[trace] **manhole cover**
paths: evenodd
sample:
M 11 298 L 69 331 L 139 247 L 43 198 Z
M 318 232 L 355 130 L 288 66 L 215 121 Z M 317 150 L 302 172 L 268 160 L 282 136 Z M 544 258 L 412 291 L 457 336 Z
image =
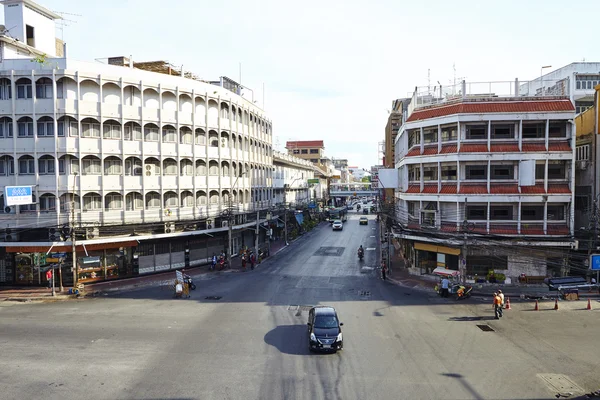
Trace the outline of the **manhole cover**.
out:
M 545 373 L 541 374 L 536 375 L 543 380 L 552 392 L 557 392 L 561 393 L 570 392 L 578 392 L 582 393 L 584 390 L 580 387 L 567 376 L 560 374 Z
M 482 331 L 489 332 L 494 332 L 494 329 L 492 328 L 488 325 L 478 325 L 476 326 L 482 330 Z
M 371 296 L 371 292 L 369 291 L 359 291 L 359 295 L 363 297 L 366 297 Z
M 221 296 L 208 296 L 204 298 L 207 300 L 219 300 L 223 297 Z
M 328 256 L 337 257 L 341 256 L 344 252 L 345 248 L 343 247 L 321 247 L 313 254 L 316 256 Z

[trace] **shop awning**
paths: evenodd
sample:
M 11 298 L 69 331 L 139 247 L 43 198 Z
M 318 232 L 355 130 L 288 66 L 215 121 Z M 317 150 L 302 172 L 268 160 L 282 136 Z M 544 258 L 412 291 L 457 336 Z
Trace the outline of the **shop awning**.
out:
M 6 252 L 13 253 L 47 253 L 51 248 L 51 252 L 55 253 L 64 252 L 72 252 L 72 245 L 58 245 L 51 247 L 51 245 L 35 246 L 10 246 L 6 242 Z M 93 244 L 85 244 L 86 251 L 94 250 L 113 249 L 123 247 L 133 247 L 138 245 L 137 240 L 122 242 L 99 243 Z M 85 252 L 83 245 L 76 245 L 76 252 Z
M 447 269 L 443 267 L 438 267 L 434 269 L 433 274 L 437 275 L 446 276 L 458 276 L 460 271 Z
M 433 244 L 424 243 L 416 242 L 414 245 L 415 250 L 419 250 L 432 252 L 453 255 L 460 255 L 461 251 L 460 249 L 456 249 L 444 246 L 440 246 Z

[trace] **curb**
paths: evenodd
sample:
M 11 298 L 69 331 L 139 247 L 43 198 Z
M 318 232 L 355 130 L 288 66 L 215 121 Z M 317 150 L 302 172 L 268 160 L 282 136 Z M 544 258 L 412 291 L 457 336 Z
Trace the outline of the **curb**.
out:
M 12 302 L 20 302 L 22 303 L 38 301 L 65 301 L 77 298 L 67 295 L 60 295 L 54 297 L 50 296 L 50 297 L 46 296 L 40 297 L 42 296 L 30 297 L 9 297 L 3 300 L 5 301 Z

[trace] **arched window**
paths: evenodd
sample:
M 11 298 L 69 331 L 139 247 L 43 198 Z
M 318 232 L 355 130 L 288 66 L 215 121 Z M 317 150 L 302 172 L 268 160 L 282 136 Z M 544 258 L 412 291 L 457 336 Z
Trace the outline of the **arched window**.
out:
M 120 193 L 114 192 L 110 192 L 112 193 L 108 193 L 105 197 L 105 210 L 121 210 L 123 206 L 122 201 L 122 196 Z
M 98 157 L 94 156 L 87 156 L 82 159 L 82 169 L 83 167 L 82 175 L 101 175 L 101 161 Z
M 226 162 L 222 162 L 222 176 L 229 176 L 229 164 Z
M 29 156 L 21 156 L 18 161 L 19 161 L 19 175 L 30 175 L 35 174 L 35 161 L 33 157 Z
M 177 133 L 174 127 L 170 125 L 167 125 L 163 127 L 162 134 L 162 140 L 163 142 L 176 143 L 177 141 Z
M 45 212 L 56 211 L 56 199 L 55 195 L 47 193 L 42 195 L 41 195 L 39 199 L 40 210 L 41 212 Z
M 219 167 L 217 161 L 211 160 L 209 163 L 209 175 L 219 175 Z
M 16 81 L 17 99 L 30 99 L 33 97 L 32 94 L 32 84 L 30 79 L 26 78 L 21 78 Z
M 146 207 L 147 209 L 156 208 L 160 208 L 161 206 L 161 201 L 160 194 L 157 192 L 153 191 L 146 193 Z
M 128 157 L 125 161 L 125 175 L 130 176 L 138 176 L 142 175 L 142 163 L 140 158 L 136 157 Z
M 188 127 L 181 127 L 180 130 L 180 143 L 183 144 L 191 144 L 193 143 L 193 139 L 192 130 Z
M 141 126 L 138 124 L 134 122 L 129 122 L 125 124 L 124 129 L 124 139 L 132 141 L 135 140 L 141 141 L 142 139 L 142 133 Z
M 206 145 L 206 135 L 203 129 L 197 128 L 195 131 L 196 141 L 195 139 L 196 144 L 201 145 Z
M 9 79 L 5 78 L 0 78 L 0 100 L 8 100 L 12 98 L 12 93 L 11 82 Z
M 37 120 L 37 136 L 40 137 L 53 137 L 54 135 L 54 122 L 52 118 L 47 116 L 46 117 L 42 117 Z
M 169 191 L 164 194 L 164 207 L 177 207 L 179 203 L 178 197 L 176 193 L 172 191 Z
M 219 147 L 219 143 L 218 134 L 214 131 L 210 131 L 209 133 L 209 137 L 210 147 Z
M 130 211 L 135 210 L 142 210 L 144 207 L 143 198 L 141 194 L 142 193 L 135 192 L 131 192 L 126 195 L 126 210 Z
M 181 194 L 181 204 L 180 202 L 181 207 L 193 207 L 194 205 L 194 197 L 191 191 L 183 191 Z
M 13 136 L 13 123 L 11 118 L 7 117 L 4 117 L 0 118 L 0 138 L 12 138 Z
M 97 193 L 91 192 L 93 193 L 88 193 L 83 196 L 83 210 L 85 211 L 102 210 L 102 200 L 101 196 Z
M 207 197 L 206 192 L 202 191 L 197 191 L 196 194 L 196 205 L 206 205 L 207 203 Z
M 48 78 L 41 78 L 36 81 L 36 98 L 41 99 L 52 99 L 53 95 L 52 90 L 52 80 Z
M 122 175 L 122 161 L 119 157 L 111 156 L 104 159 L 104 175 Z
M 177 162 L 173 159 L 172 158 L 168 158 L 163 161 L 163 175 L 177 175 L 177 170 L 178 170 L 177 166 Z
M 121 139 L 121 124 L 116 121 L 112 120 L 108 120 L 104 122 L 103 127 L 103 135 L 104 139 Z
M 158 128 L 159 127 L 154 124 L 149 123 L 144 126 L 144 141 L 159 141 L 159 132 Z
M 29 117 L 21 117 L 18 121 L 17 125 L 18 127 L 18 137 L 33 137 L 34 133 L 34 131 L 33 120 Z
M 189 159 L 181 159 L 180 164 L 180 172 L 181 176 L 193 176 L 194 174 L 194 170 L 192 161 Z
M 85 137 L 98 138 L 100 137 L 100 125 L 98 121 L 92 118 L 87 118 L 81 121 L 81 136 L 85 138 Z
M 15 171 L 14 157 L 10 156 L 6 155 L 7 156 L 0 156 L 0 175 L 14 175 Z
M 210 194 L 210 204 L 213 205 L 218 204 L 219 202 L 219 197 L 220 197 L 218 192 L 216 191 L 211 191 Z
M 39 174 L 42 175 L 54 175 L 55 173 L 55 161 L 54 157 L 46 155 L 41 157 L 38 160 L 38 166 Z M 63 166 L 61 174 L 62 173 L 64 173 L 64 161 L 62 162 Z
M 205 161 L 201 160 L 197 160 L 196 163 L 196 176 L 206 176 L 207 174 L 206 164 Z

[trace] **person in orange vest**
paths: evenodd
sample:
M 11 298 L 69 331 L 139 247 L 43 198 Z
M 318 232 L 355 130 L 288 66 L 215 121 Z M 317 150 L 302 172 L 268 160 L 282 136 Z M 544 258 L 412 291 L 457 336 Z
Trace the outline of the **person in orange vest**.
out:
M 46 273 L 46 278 L 48 283 L 48 287 L 49 289 L 52 288 L 52 281 L 53 275 L 52 270 L 53 269 L 49 268 Z
M 495 319 L 499 319 L 503 316 L 502 305 L 502 300 L 500 296 L 495 291 L 494 296 L 493 306 L 495 311 Z

